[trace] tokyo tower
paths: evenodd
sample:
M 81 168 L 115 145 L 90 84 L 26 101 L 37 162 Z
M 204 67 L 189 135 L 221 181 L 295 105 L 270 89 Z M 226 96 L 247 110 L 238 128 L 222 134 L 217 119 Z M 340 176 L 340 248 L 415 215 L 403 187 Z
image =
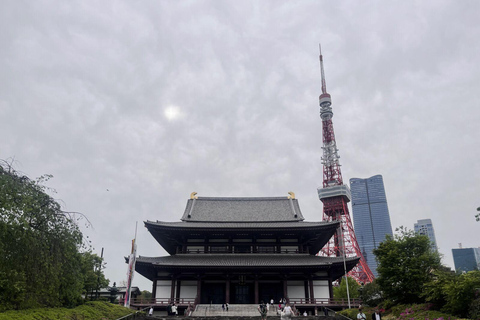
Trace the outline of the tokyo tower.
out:
M 350 271 L 348 275 L 360 283 L 367 283 L 373 281 L 374 277 L 363 256 L 356 239 L 347 204 L 351 199 L 351 195 L 350 190 L 347 185 L 344 185 L 340 167 L 338 150 L 336 144 L 332 119 L 333 115 L 331 104 L 331 97 L 326 90 L 326 84 L 323 63 L 323 58 L 320 46 L 320 64 L 322 84 L 322 93 L 319 98 L 320 110 L 320 117 L 322 121 L 323 153 L 322 157 L 323 171 L 323 186 L 317 189 L 319 198 L 323 204 L 323 221 L 341 221 L 340 226 L 334 235 L 320 253 L 325 256 L 350 257 L 356 256 L 361 258 L 359 263 Z

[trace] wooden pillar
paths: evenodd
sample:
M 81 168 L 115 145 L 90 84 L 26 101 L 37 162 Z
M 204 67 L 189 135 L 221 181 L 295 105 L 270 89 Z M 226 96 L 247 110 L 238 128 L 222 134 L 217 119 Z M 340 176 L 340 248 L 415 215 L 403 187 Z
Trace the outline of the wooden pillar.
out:
M 153 298 L 155 303 L 156 301 L 156 295 L 157 283 L 157 279 L 155 279 L 154 281 L 153 279 L 152 290 L 152 300 Z
M 287 300 L 287 302 L 289 302 L 287 288 L 287 278 L 288 277 L 284 276 L 283 281 L 283 298 Z
M 199 276 L 197 276 L 197 291 L 196 304 L 199 304 L 201 301 L 201 277 Z
M 310 295 L 310 302 L 313 303 L 314 303 L 315 299 L 314 293 L 313 280 L 311 277 L 308 282 L 309 283 Z
M 308 303 L 310 298 L 309 283 L 308 279 L 307 281 L 306 279 L 304 282 L 303 280 L 304 288 L 304 293 L 305 299 L 305 303 Z
M 172 275 L 171 289 L 170 302 L 172 303 L 174 302 L 175 292 L 175 276 Z
M 255 275 L 254 284 L 255 292 L 254 296 L 255 294 L 255 304 L 259 304 L 259 290 L 258 275 Z
M 329 273 L 328 279 L 329 291 L 329 299 L 332 299 L 333 297 L 333 290 L 332 281 L 333 283 L 332 278 L 330 272 Z
M 230 303 L 230 287 L 231 281 L 229 276 L 227 276 L 226 283 L 225 301 L 226 303 Z
M 181 285 L 181 280 L 178 280 L 177 278 L 176 293 L 176 300 L 179 301 L 180 301 L 180 297 Z

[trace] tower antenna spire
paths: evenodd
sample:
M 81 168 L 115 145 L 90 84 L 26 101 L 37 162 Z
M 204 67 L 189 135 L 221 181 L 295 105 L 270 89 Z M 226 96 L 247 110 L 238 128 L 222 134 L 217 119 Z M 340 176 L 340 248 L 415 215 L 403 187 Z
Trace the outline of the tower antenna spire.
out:
M 321 45 L 319 42 L 319 51 L 320 53 L 319 58 L 320 62 L 321 76 L 322 88 L 321 86 L 322 91 L 322 95 L 323 94 L 327 93 L 326 88 L 326 84 L 324 71 L 323 62 L 323 58 L 321 50 Z

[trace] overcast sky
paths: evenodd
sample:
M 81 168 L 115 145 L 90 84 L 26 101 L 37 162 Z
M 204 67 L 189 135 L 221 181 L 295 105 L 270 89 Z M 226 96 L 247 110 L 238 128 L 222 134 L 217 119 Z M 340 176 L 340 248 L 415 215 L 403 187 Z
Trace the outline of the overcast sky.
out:
M 155 257 L 167 254 L 144 227 L 143 220 L 179 221 L 191 192 L 196 191 L 199 196 L 284 196 L 294 190 L 307 221 L 322 220 L 322 205 L 315 190 L 322 184 L 321 148 L 322 144 L 318 97 L 321 92 L 318 44 L 322 44 L 328 93 L 332 94 L 333 120 L 344 180 L 383 174 L 393 229 L 402 225 L 411 229 L 418 219 L 432 218 L 443 262 L 453 268 L 452 247 L 480 247 L 480 222 L 475 222 L 476 208 L 480 206 L 479 90 L 480 86 L 480 2 L 474 1 L 44 1 L 2 1 L 0 15 L 0 159 L 13 160 L 16 169 L 33 178 L 46 173 L 55 176 L 47 184 L 58 191 L 53 197 L 63 201 L 65 210 L 82 212 L 93 224 L 93 228 L 81 227 L 99 255 L 103 246 L 107 267 L 105 273 L 112 283 L 125 281 L 127 268 L 123 257 L 128 255 L 138 220 L 138 254 Z M 133 282 L 143 290 L 152 290 L 151 282 L 137 274 Z

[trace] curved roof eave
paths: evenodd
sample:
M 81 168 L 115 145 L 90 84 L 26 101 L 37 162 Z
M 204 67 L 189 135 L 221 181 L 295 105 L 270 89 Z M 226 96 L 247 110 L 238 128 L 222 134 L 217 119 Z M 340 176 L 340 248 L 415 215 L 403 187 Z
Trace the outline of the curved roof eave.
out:
M 360 258 L 356 257 L 347 257 L 345 260 L 341 257 L 329 257 L 313 256 L 305 254 L 243 254 L 233 255 L 211 254 L 182 254 L 182 255 L 159 257 L 138 257 L 136 267 L 137 272 L 150 279 L 159 269 L 163 269 L 167 271 L 172 271 L 180 269 L 189 269 L 196 270 L 200 269 L 219 270 L 225 270 L 242 269 L 247 268 L 251 270 L 260 269 L 275 269 L 279 270 L 284 269 L 305 269 L 330 270 L 332 280 L 336 280 L 347 272 L 354 268 Z

